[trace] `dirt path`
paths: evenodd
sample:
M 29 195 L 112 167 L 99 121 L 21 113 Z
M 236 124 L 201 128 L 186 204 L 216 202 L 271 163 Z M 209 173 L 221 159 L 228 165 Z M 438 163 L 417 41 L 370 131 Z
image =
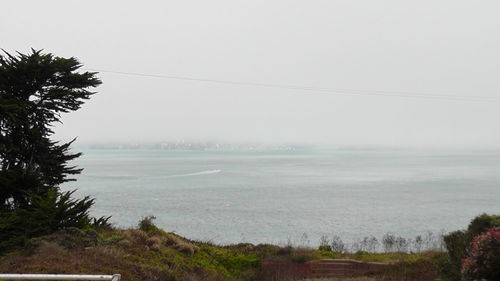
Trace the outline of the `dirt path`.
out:
M 375 279 L 370 277 L 355 277 L 351 278 L 323 278 L 307 279 L 302 280 L 304 281 L 375 281 Z

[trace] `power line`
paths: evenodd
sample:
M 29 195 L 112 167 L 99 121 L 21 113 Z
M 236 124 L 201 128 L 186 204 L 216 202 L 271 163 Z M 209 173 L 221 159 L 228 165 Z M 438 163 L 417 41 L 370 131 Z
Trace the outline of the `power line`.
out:
M 450 95 L 426 93 L 404 92 L 392 91 L 370 90 L 371 91 L 349 89 L 331 88 L 278 84 L 251 82 L 234 81 L 228 80 L 207 79 L 184 76 L 164 75 L 130 72 L 106 70 L 100 69 L 86 68 L 86 70 L 107 73 L 132 76 L 179 80 L 209 83 L 225 84 L 230 85 L 248 86 L 296 90 L 313 92 L 329 94 L 342 95 L 379 96 L 390 97 L 412 98 L 435 99 L 453 100 L 462 101 L 489 102 L 500 102 L 500 97 L 492 96 Z

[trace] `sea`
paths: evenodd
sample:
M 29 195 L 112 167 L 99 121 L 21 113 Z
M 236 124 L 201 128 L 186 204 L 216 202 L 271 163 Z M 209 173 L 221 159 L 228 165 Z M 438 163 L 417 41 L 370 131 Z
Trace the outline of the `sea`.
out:
M 112 216 L 111 221 L 117 227 L 135 227 L 141 218 L 155 216 L 155 223 L 164 229 L 192 239 L 220 244 L 255 243 L 290 244 L 312 246 L 318 245 L 321 237 L 339 236 L 346 241 L 355 241 L 367 236 L 381 237 L 388 233 L 410 238 L 428 233 L 441 233 L 466 228 L 472 218 L 482 213 L 500 214 L 500 151 L 468 150 L 342 149 L 304 149 L 225 150 L 197 151 L 138 149 L 82 149 L 83 156 L 71 163 L 85 169 L 76 181 L 63 185 L 64 190 L 76 190 L 75 197 L 92 196 L 96 201 L 91 213 L 95 216 Z

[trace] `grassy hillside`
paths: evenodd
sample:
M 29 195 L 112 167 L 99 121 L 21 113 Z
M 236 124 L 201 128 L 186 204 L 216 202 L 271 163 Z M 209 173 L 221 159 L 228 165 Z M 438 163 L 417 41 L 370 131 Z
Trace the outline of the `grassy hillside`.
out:
M 10 254 L 0 259 L 0 272 L 9 273 L 112 274 L 121 273 L 124 280 L 129 281 L 207 280 L 279 280 L 271 274 L 260 271 L 261 261 L 279 261 L 285 263 L 302 263 L 312 259 L 327 258 L 347 258 L 365 261 L 391 261 L 396 263 L 386 273 L 370 277 L 374 280 L 433 280 L 437 275 L 434 262 L 440 253 L 407 254 L 399 253 L 377 254 L 360 252 L 355 254 L 337 255 L 331 252 L 304 248 L 284 247 L 269 245 L 240 244 L 228 246 L 219 246 L 208 243 L 192 241 L 174 234 L 163 231 L 146 219 L 142 221 L 137 229 L 117 229 L 109 228 L 82 230 L 70 228 L 54 234 L 31 240 L 24 249 Z M 293 280 L 293 276 L 286 277 Z

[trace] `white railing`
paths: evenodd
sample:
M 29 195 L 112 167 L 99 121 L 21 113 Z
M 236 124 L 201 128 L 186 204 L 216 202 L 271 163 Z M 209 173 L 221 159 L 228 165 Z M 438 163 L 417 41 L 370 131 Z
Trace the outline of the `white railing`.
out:
M 121 274 L 105 275 L 84 275 L 62 274 L 0 274 L 0 280 L 28 280 L 26 279 L 35 280 L 99 280 L 120 281 L 121 278 Z

